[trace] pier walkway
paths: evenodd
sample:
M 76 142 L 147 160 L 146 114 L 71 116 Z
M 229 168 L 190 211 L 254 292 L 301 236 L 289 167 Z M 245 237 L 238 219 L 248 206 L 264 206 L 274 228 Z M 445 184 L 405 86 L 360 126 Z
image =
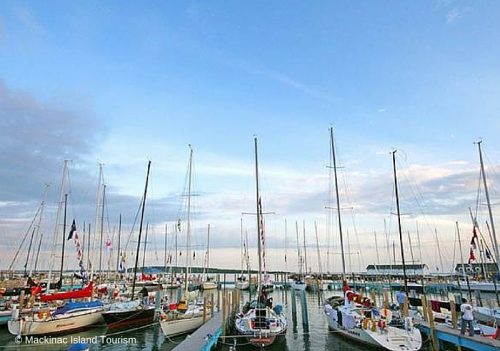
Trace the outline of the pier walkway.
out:
M 459 329 L 453 329 L 445 326 L 435 325 L 435 335 L 440 344 L 443 341 L 448 342 L 454 345 L 472 350 L 483 351 L 496 351 L 500 350 L 500 340 L 496 340 L 491 338 L 476 335 L 472 337 L 467 335 L 461 335 Z M 430 328 L 428 322 L 421 322 L 418 326 L 423 333 L 430 335 Z M 440 349 L 444 349 L 441 346 Z
M 222 312 L 215 312 L 212 318 L 210 319 L 193 333 L 186 337 L 187 338 L 174 348 L 174 351 L 208 351 L 212 349 L 217 343 L 217 341 L 222 332 Z

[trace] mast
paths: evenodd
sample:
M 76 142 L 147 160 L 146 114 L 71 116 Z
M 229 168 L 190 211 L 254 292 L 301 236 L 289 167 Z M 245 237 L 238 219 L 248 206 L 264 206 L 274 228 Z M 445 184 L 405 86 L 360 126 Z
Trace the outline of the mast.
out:
M 243 276 L 243 262 L 244 258 L 243 249 L 244 242 L 243 241 L 243 219 L 241 216 L 240 221 L 240 258 L 241 256 L 240 265 L 241 271 L 240 276 Z
M 207 233 L 207 260 L 206 271 L 204 280 L 207 281 L 208 272 L 210 265 L 210 224 L 208 224 Z
M 374 231 L 375 243 L 377 259 L 377 264 L 380 265 L 380 259 L 379 250 L 378 246 L 377 235 L 376 231 Z M 377 270 L 378 272 L 378 269 Z
M 146 181 L 142 203 L 141 216 L 139 230 L 139 235 L 137 245 L 135 261 L 134 272 L 132 288 L 132 301 L 134 298 L 135 287 L 136 281 L 137 267 L 139 256 L 142 231 L 143 222 L 146 199 L 148 184 L 150 169 L 151 161 L 148 161 L 148 165 L 147 172 Z
M 88 272 L 91 268 L 90 255 L 91 231 L 91 225 L 89 222 L 88 226 L 88 230 L 87 251 L 87 270 Z M 85 228 L 84 229 L 85 231 Z
M 102 260 L 103 242 L 103 238 L 104 218 L 104 214 L 106 186 L 107 185 L 103 184 L 103 188 L 102 205 L 101 213 L 100 234 L 100 240 L 99 261 L 99 281 L 102 282 Z
M 24 277 L 26 277 L 28 276 L 27 272 L 27 268 L 29 260 L 30 252 L 31 254 L 31 249 L 36 228 L 34 227 L 32 231 L 32 235 L 31 236 L 30 241 L 26 258 L 26 261 L 24 265 Z
M 187 251 L 186 258 L 185 283 L 185 295 L 188 291 L 188 281 L 189 269 L 191 262 L 190 245 L 191 225 L 190 220 L 191 212 L 190 214 L 191 208 L 191 198 L 192 166 L 193 150 L 191 144 L 189 144 L 190 154 L 189 158 L 188 175 L 188 192 L 187 215 L 187 231 L 186 236 L 187 244 L 186 253 Z
M 322 264 L 321 259 L 319 242 L 318 235 L 317 223 L 316 221 L 314 222 L 315 230 L 316 244 L 317 248 L 318 262 L 319 278 L 323 277 L 322 276 Z M 318 283 L 318 287 L 319 289 L 319 285 Z
M 495 253 L 495 260 L 497 264 L 497 268 L 500 272 L 500 256 L 499 251 L 494 222 L 492 211 L 489 194 L 488 189 L 484 167 L 484 163 L 483 161 L 481 145 L 482 141 L 475 142 L 478 146 L 480 162 L 481 173 L 484 187 L 490 221 L 491 227 L 491 231 L 493 238 L 493 246 Z
M 167 268 L 167 253 L 168 235 L 168 226 L 169 225 L 165 224 L 165 231 L 164 248 L 164 262 L 165 274 L 166 276 Z
M 287 257 L 287 221 L 285 217 L 285 228 L 284 226 L 285 232 L 285 236 L 284 240 L 285 244 L 285 255 L 284 259 L 285 263 L 285 284 L 286 284 L 288 280 Z
M 119 218 L 119 222 L 118 237 L 118 241 L 117 258 L 117 264 L 116 268 L 117 272 L 119 271 L 120 255 L 120 248 L 121 232 L 122 220 L 122 216 L 120 212 Z
M 258 286 L 258 295 L 259 297 L 261 292 L 262 286 L 262 257 L 261 253 L 262 251 L 261 234 L 263 230 L 261 221 L 261 215 L 262 217 L 261 208 L 261 200 L 259 190 L 259 184 L 258 161 L 258 154 L 257 137 L 254 137 L 255 161 L 256 188 L 256 192 L 257 224 L 258 260 L 258 278 L 257 282 Z
M 49 184 L 45 184 L 45 186 L 43 198 L 40 207 L 40 214 L 38 220 L 38 222 L 36 228 L 35 238 L 38 238 L 41 226 L 41 223 L 44 211 L 46 200 L 47 195 L 49 187 Z M 33 250 L 32 259 L 32 263 L 35 255 L 35 250 Z M 33 267 L 30 271 L 29 276 L 31 276 L 33 272 Z
M 345 279 L 346 272 L 345 261 L 345 257 L 343 241 L 342 225 L 340 209 L 340 204 L 338 184 L 337 168 L 336 161 L 334 141 L 333 134 L 333 126 L 330 130 L 330 136 L 331 148 L 333 164 L 334 176 L 334 180 L 336 196 L 337 214 L 340 239 L 341 252 L 342 262 L 342 279 Z
M 300 247 L 299 234 L 298 223 L 297 221 L 295 222 L 296 226 L 296 233 L 297 251 L 298 257 L 299 275 L 299 280 L 302 280 L 302 269 L 303 265 Z
M 306 236 L 305 231 L 306 233 L 305 226 L 305 220 L 303 220 L 303 237 L 304 255 L 304 263 L 305 273 L 303 274 L 307 275 L 308 273 L 307 255 L 306 244 Z
M 38 247 L 35 262 L 33 272 L 35 272 L 36 274 L 37 268 L 39 255 L 42 241 L 43 237 L 43 232 L 40 236 L 40 240 L 38 244 Z
M 64 207 L 63 223 L 62 240 L 62 249 L 61 260 L 60 277 L 61 282 L 63 278 L 64 261 L 65 247 L 66 235 L 66 231 L 67 211 L 67 200 L 68 194 L 65 194 Z
M 56 214 L 56 218 L 54 231 L 53 235 L 52 240 L 51 254 L 49 258 L 49 270 L 47 278 L 47 286 L 46 293 L 50 293 L 50 284 L 52 277 L 52 272 L 54 265 L 55 252 L 55 248 L 57 243 L 57 236 L 59 224 L 61 208 L 64 200 L 64 193 L 65 183 L 68 165 L 68 160 L 64 160 L 63 173 L 60 190 L 59 197 L 58 208 Z M 64 244 L 64 237 L 63 239 L 63 246 Z
M 395 155 L 398 150 L 394 150 L 392 153 L 393 166 L 394 180 L 395 190 L 396 204 L 398 223 L 398 228 L 400 240 L 400 246 L 402 262 L 403 270 L 404 281 L 405 291 L 406 296 L 408 297 L 408 285 L 406 272 L 404 252 L 403 245 L 403 240 L 401 224 L 401 219 L 400 208 L 398 188 L 397 178 L 396 163 Z
M 146 227 L 145 238 L 143 250 L 143 260 L 142 265 L 141 274 L 144 274 L 145 264 L 146 252 L 147 240 L 149 225 L 149 223 L 147 223 Z

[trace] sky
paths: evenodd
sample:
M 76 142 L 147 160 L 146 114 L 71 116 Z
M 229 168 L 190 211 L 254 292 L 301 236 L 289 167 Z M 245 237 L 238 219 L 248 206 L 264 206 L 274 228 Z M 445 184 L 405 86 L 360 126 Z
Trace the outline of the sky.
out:
M 331 181 L 329 128 L 333 127 L 339 168 L 341 213 L 350 253 L 348 269 L 358 271 L 373 263 L 389 263 L 393 245 L 399 245 L 396 223 L 391 151 L 396 149 L 406 259 L 425 262 L 432 271 L 448 271 L 460 260 L 454 222 L 460 223 L 463 242 L 462 254 L 467 260 L 472 226 L 468 207 L 475 213 L 487 242 L 484 190 L 477 198 L 479 173 L 477 140 L 482 140 L 494 214 L 499 201 L 500 49 L 498 45 L 500 4 L 496 1 L 431 0 L 415 2 L 387 1 L 251 1 L 140 1 L 51 1 L 43 2 L 2 1 L 0 7 L 0 234 L 3 240 L 0 268 L 8 268 L 42 200 L 45 184 L 50 184 L 40 230 L 44 235 L 40 255 L 41 267 L 48 267 L 53 235 L 60 230 L 56 217 L 64 159 L 69 160 L 68 219 L 75 219 L 81 233 L 84 222 L 92 224 L 91 234 L 96 241 L 96 203 L 99 167 L 102 162 L 106 189 L 104 237 L 112 241 L 112 255 L 116 255 L 118 218 L 122 215 L 123 231 L 131 244 L 137 236 L 137 225 L 132 229 L 142 196 L 148 159 L 152 162 L 145 218 L 151 229 L 147 249 L 147 265 L 163 264 L 165 224 L 167 228 L 167 251 L 171 253 L 176 221 L 185 215 L 185 184 L 190 144 L 193 149 L 193 249 L 198 252 L 194 264 L 201 266 L 210 223 L 211 264 L 220 267 L 240 267 L 241 232 L 248 232 L 252 266 L 256 261 L 256 216 L 241 214 L 255 212 L 254 136 L 258 138 L 261 191 L 266 218 L 267 268 L 297 270 L 297 236 L 295 222 L 299 222 L 300 244 L 305 230 L 309 268 L 340 271 L 339 238 Z M 30 240 L 28 234 L 13 266 L 23 267 Z M 67 242 L 67 268 L 77 267 L 73 243 Z M 185 238 L 180 232 L 178 250 L 185 253 Z M 313 223 L 318 223 L 318 246 Z

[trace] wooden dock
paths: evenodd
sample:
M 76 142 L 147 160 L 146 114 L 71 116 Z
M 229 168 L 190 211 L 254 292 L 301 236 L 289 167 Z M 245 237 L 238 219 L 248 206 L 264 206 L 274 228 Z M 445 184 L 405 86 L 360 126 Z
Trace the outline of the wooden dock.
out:
M 183 341 L 179 345 L 174 348 L 174 351 L 194 351 L 198 350 L 203 351 L 208 351 L 212 349 L 217 343 L 217 341 L 222 332 L 222 312 L 215 312 L 212 318 L 191 334 Z
M 478 335 L 472 337 L 467 334 L 462 336 L 459 329 L 453 329 L 445 326 L 435 325 L 435 336 L 441 345 L 442 341 L 471 350 L 482 351 L 496 351 L 500 350 L 500 340 L 496 340 Z M 426 322 L 422 322 L 417 326 L 424 334 L 430 335 L 430 325 Z M 444 349 L 441 346 L 440 349 Z

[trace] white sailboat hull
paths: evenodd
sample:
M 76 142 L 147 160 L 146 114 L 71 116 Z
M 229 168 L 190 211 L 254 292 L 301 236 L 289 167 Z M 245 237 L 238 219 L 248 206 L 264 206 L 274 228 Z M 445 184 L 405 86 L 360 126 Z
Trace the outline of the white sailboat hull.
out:
M 203 291 L 204 290 L 212 290 L 217 289 L 217 284 L 214 282 L 210 281 L 208 282 L 204 282 L 201 287 Z
M 294 281 L 292 284 L 292 288 L 297 291 L 301 291 L 306 289 L 306 284 L 304 282 L 300 282 Z
M 422 343 L 420 331 L 417 328 L 413 327 L 408 330 L 387 326 L 382 330 L 377 326 L 373 332 L 371 328 L 365 328 L 361 325 L 351 325 L 347 327 L 339 323 L 336 309 L 329 309 L 325 308 L 325 313 L 328 319 L 328 323 L 329 329 L 349 339 L 365 344 L 393 351 L 416 351 L 420 350 Z
M 247 281 L 239 281 L 235 283 L 235 285 L 236 289 L 243 290 L 248 290 L 249 288 L 249 282 Z
M 187 333 L 194 330 L 198 329 L 203 323 L 203 316 L 194 316 L 189 318 L 182 318 L 170 320 L 161 320 L 160 324 L 163 334 L 168 337 L 171 337 Z M 209 314 L 206 315 L 207 319 L 209 318 Z
M 33 335 L 56 334 L 71 332 L 76 330 L 83 329 L 94 324 L 103 323 L 102 314 L 102 309 L 94 309 L 96 310 L 84 311 L 75 313 L 68 315 L 63 315 L 53 318 L 55 319 L 39 320 L 24 320 L 20 319 L 16 320 L 12 320 L 8 322 L 8 329 L 11 334 L 25 336 Z

